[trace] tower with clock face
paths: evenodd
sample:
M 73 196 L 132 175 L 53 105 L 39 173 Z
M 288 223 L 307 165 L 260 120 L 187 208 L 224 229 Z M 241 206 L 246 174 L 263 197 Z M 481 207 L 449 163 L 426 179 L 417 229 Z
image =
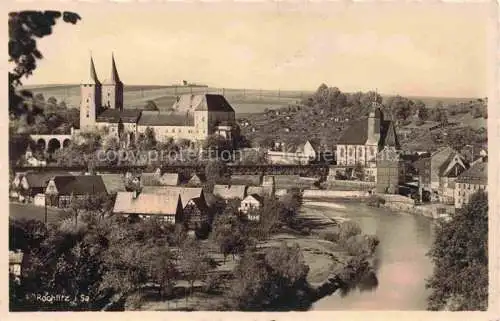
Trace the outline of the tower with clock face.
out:
M 80 85 L 81 90 L 80 115 L 80 129 L 82 130 L 89 129 L 95 126 L 96 122 L 96 116 L 98 112 L 101 107 L 101 84 L 98 79 L 94 64 L 92 57 L 91 56 L 90 65 L 90 77 Z

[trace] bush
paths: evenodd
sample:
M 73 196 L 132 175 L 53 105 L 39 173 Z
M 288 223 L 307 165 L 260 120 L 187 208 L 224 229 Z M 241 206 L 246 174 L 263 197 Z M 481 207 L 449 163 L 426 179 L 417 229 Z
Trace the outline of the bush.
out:
M 367 204 L 370 206 L 379 207 L 381 207 L 379 206 L 385 204 L 385 199 L 382 197 L 381 196 L 372 194 L 372 195 L 369 196 L 367 200 Z
M 331 231 L 333 232 L 325 232 L 320 235 L 321 238 L 328 241 L 333 242 L 335 243 L 339 241 L 339 231 L 334 231 L 336 232 Z
M 361 234 L 361 230 L 360 226 L 356 223 L 352 221 L 347 221 L 342 223 L 341 223 L 339 227 L 339 240 L 341 241 L 345 241 L 349 239 L 350 237 Z

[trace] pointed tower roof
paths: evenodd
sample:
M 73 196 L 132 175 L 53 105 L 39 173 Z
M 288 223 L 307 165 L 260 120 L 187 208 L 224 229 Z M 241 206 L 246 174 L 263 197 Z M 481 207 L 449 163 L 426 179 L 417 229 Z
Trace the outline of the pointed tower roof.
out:
M 116 84 L 121 83 L 117 69 L 114 57 L 114 55 L 112 52 L 112 63 L 111 74 L 110 78 L 105 80 L 105 83 L 108 84 Z
M 90 58 L 90 74 L 88 80 L 84 83 L 89 84 L 100 84 L 99 80 L 98 79 L 94 64 L 94 62 L 92 56 Z

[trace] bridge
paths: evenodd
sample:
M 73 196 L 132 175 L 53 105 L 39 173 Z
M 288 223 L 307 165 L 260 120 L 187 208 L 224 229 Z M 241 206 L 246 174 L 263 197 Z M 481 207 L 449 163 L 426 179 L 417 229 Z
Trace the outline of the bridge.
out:
M 63 147 L 68 147 L 72 139 L 72 134 L 50 134 L 42 135 L 34 134 L 30 135 L 31 139 L 42 149 L 51 153 Z

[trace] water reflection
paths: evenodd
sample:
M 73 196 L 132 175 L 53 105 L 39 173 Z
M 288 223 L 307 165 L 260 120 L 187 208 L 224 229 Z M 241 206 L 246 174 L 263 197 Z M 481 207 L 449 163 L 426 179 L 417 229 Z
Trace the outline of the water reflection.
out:
M 362 310 L 366 309 L 377 310 L 425 310 L 428 293 L 425 287 L 425 279 L 429 277 L 432 271 L 432 264 L 426 255 L 431 245 L 433 237 L 432 221 L 424 217 L 395 213 L 384 209 L 368 207 L 362 204 L 350 203 L 343 203 L 341 207 L 309 208 L 306 201 L 304 211 L 319 211 L 328 217 L 342 217 L 351 219 L 360 225 L 364 233 L 377 235 L 380 241 L 374 262 L 374 271 L 367 273 L 356 287 L 340 291 L 315 303 L 313 310 Z

